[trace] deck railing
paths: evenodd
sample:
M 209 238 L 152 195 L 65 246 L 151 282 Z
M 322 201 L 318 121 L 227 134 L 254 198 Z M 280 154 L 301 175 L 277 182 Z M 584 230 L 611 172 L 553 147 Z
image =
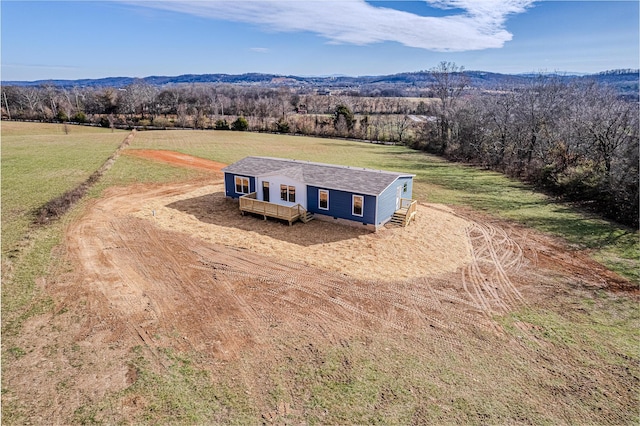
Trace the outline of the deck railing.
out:
M 259 200 L 256 199 L 257 195 L 253 192 L 240 197 L 240 209 L 243 213 L 248 212 L 261 215 L 266 219 L 268 217 L 276 218 L 288 221 L 290 225 L 307 212 L 300 204 L 290 207 Z

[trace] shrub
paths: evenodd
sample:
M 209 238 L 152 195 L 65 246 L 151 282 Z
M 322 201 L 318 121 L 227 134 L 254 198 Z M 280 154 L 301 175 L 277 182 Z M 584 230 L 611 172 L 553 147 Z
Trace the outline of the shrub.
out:
M 71 119 L 72 122 L 82 123 L 86 123 L 87 121 L 86 115 L 82 112 L 77 112 Z
M 162 128 L 169 126 L 170 124 L 169 120 L 163 117 L 155 117 L 152 122 L 154 126 L 159 127 L 164 127 Z
M 67 115 L 64 111 L 60 110 L 56 116 L 56 120 L 60 122 L 65 122 L 69 121 L 69 119 Z
M 289 133 L 290 131 L 290 126 L 288 122 L 281 118 L 275 125 L 276 125 L 276 131 L 280 133 Z
M 231 128 L 236 131 L 246 131 L 248 128 L 248 122 L 245 117 L 240 116 L 233 122 Z
M 218 119 L 215 124 L 215 130 L 230 130 L 230 127 L 227 121 L 222 119 Z

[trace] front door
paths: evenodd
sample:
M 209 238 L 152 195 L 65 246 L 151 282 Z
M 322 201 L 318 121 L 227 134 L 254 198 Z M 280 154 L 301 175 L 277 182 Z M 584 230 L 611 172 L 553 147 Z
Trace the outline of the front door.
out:
M 265 181 L 264 180 L 262 184 L 263 188 L 263 201 L 268 202 L 270 201 L 269 186 L 269 182 Z
M 401 205 L 402 191 L 402 187 L 398 187 L 397 189 L 396 198 L 396 210 L 399 210 Z

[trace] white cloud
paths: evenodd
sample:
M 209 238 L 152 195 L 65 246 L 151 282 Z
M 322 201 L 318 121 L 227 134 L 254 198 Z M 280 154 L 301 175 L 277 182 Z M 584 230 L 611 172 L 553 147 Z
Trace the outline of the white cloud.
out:
M 270 50 L 268 48 L 260 47 L 253 47 L 249 49 L 250 51 L 258 53 L 269 53 Z
M 442 17 L 424 16 L 370 4 L 362 0 L 243 0 L 239 1 L 205 0 L 175 1 L 158 1 L 130 2 L 136 5 L 174 11 L 208 18 L 250 23 L 260 25 L 274 31 L 291 32 L 303 31 L 316 33 L 332 42 L 362 45 L 387 41 L 397 42 L 410 47 L 439 51 L 462 51 L 501 47 L 513 37 L 503 26 L 510 15 L 524 12 L 536 0 L 424 0 L 431 6 L 446 9 L 462 10 L 460 13 Z

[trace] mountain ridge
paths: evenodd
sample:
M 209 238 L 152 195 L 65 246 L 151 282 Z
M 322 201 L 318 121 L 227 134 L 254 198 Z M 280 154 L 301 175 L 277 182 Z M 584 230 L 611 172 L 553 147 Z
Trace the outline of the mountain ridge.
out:
M 157 87 L 185 84 L 231 84 L 270 87 L 280 87 L 285 86 L 301 88 L 309 87 L 331 89 L 355 89 L 367 91 L 376 90 L 388 90 L 427 87 L 433 80 L 429 71 L 418 71 L 383 75 L 347 76 L 303 76 L 261 73 L 228 74 L 224 73 L 200 74 L 184 74 L 176 76 L 168 76 L 154 75 L 141 78 L 120 76 L 94 79 L 78 79 L 74 80 L 54 79 L 27 81 L 1 81 L 2 86 L 19 86 L 23 87 L 51 85 L 64 88 L 77 87 L 113 88 L 122 89 L 137 82 L 143 82 Z M 507 74 L 484 71 L 463 71 L 469 79 L 470 87 L 489 89 L 495 89 L 505 86 L 521 85 L 541 76 L 558 78 L 562 80 L 577 81 L 594 81 L 615 86 L 620 93 L 629 96 L 637 95 L 639 91 L 640 69 L 627 69 L 625 70 L 610 70 L 592 74 L 562 73 L 564 72 L 541 73 Z

